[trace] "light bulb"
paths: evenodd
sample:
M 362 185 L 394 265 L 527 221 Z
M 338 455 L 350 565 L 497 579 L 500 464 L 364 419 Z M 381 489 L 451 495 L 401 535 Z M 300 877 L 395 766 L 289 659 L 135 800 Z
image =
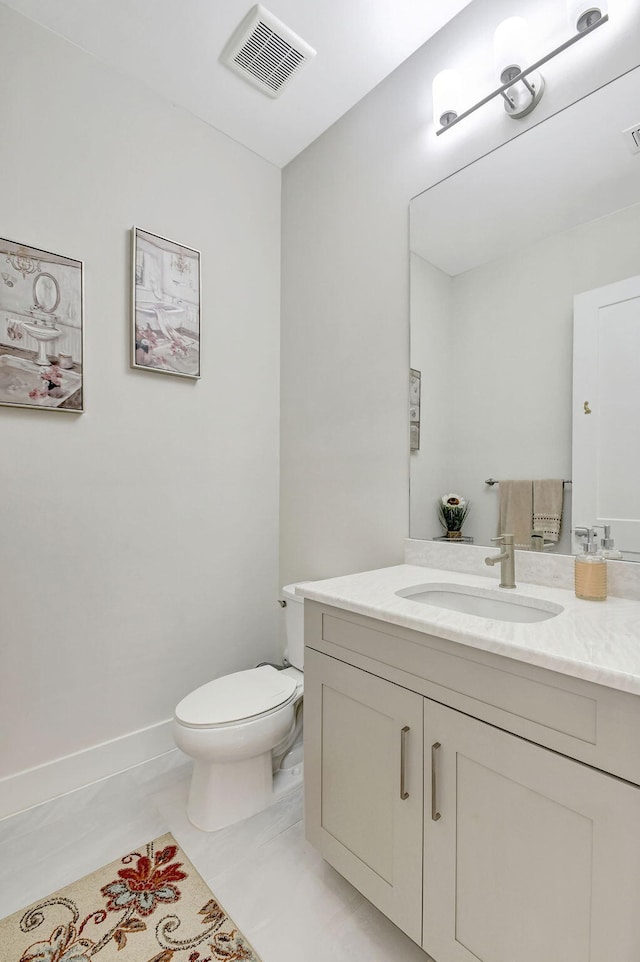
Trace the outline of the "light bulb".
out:
M 607 12 L 607 4 L 606 0 L 567 0 L 567 6 L 569 23 L 572 30 L 576 30 L 582 32 L 587 29 L 602 18 Z
M 502 84 L 506 83 L 531 64 L 529 45 L 529 29 L 526 21 L 520 17 L 511 17 L 502 22 L 495 31 L 494 40 L 494 59 L 496 71 Z
M 446 69 L 437 74 L 433 80 L 432 89 L 434 122 L 440 126 L 445 127 L 452 123 L 458 116 L 460 112 L 460 101 L 461 83 L 459 74 L 454 70 Z

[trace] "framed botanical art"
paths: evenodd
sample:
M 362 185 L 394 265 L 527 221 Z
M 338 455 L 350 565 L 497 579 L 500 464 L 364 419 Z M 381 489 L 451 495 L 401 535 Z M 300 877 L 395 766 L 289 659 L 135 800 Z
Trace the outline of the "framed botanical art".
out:
M 0 405 L 79 413 L 83 412 L 83 262 L 6 239 L 0 240 Z
M 155 234 L 132 227 L 132 296 L 132 355 L 131 364 L 133 368 L 190 378 L 200 378 L 201 288 L 200 252 Z

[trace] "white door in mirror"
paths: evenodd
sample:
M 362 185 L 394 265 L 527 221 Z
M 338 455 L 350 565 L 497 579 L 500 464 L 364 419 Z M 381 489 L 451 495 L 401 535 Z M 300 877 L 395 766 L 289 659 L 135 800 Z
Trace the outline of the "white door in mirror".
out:
M 640 392 L 638 388 L 638 359 L 640 355 L 640 275 L 578 295 L 574 299 L 573 416 L 573 443 L 572 466 L 573 487 L 572 526 L 610 525 L 616 548 L 621 549 L 625 560 L 640 560 L 640 448 L 632 439 L 636 425 L 640 422 Z M 574 552 L 580 551 L 580 543 L 574 540 Z

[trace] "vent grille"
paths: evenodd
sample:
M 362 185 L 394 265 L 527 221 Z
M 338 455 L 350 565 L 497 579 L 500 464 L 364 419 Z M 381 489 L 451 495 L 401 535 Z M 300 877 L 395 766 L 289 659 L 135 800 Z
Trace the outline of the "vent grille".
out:
M 271 90 L 278 92 L 282 86 L 305 60 L 302 53 L 290 45 L 260 20 L 249 38 L 235 56 L 234 61 L 238 66 L 252 75 L 256 79 L 269 86 Z
M 288 28 L 260 5 L 256 5 L 238 28 L 226 46 L 221 57 L 221 61 L 272 97 L 277 97 L 290 79 L 301 67 L 315 56 L 315 51 Z

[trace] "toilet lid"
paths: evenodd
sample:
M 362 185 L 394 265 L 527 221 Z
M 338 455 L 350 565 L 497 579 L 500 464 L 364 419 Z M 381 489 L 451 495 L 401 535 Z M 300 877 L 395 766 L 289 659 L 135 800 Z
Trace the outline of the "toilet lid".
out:
M 187 695 L 178 705 L 175 711 L 176 719 L 186 725 L 204 727 L 242 720 L 274 709 L 290 699 L 296 689 L 296 681 L 269 665 L 227 675 L 209 682 Z

